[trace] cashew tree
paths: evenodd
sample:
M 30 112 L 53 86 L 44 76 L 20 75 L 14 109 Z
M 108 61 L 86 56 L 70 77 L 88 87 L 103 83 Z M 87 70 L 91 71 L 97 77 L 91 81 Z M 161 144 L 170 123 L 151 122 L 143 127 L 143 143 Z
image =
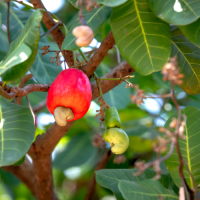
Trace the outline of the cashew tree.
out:
M 200 181 L 200 133 L 199 129 L 200 111 L 200 0 L 82 0 L 50 1 L 32 0 L 28 1 L 12 0 L 0 0 L 0 199 L 7 200 L 35 199 L 40 200 L 105 200 L 172 199 L 191 200 L 200 199 L 199 187 Z M 61 1 L 63 6 L 56 10 L 48 10 L 50 5 L 55 8 Z

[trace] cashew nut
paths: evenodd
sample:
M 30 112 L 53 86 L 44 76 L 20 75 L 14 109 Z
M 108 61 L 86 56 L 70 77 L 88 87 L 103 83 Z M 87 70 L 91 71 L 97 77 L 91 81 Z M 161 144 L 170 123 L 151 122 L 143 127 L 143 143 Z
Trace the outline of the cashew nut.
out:
M 74 36 L 78 37 L 77 38 L 76 41 L 76 45 L 80 47 L 84 47 L 89 45 L 92 41 L 94 37 L 94 35 L 93 31 L 89 26 L 81 25 L 82 26 L 78 26 L 74 28 L 72 32 Z
M 67 120 L 70 120 L 74 118 L 74 115 L 71 109 L 70 108 L 62 107 L 64 106 L 59 106 L 55 108 L 54 112 L 54 116 L 56 123 L 60 126 L 66 126 L 67 124 Z

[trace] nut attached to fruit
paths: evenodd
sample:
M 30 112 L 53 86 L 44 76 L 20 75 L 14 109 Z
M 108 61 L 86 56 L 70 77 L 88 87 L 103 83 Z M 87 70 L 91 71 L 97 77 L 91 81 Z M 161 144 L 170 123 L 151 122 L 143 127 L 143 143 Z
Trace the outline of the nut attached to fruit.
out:
M 62 106 L 58 106 L 54 111 L 54 115 L 56 123 L 61 126 L 66 126 L 67 124 L 67 120 L 70 120 L 74 118 L 74 115 L 71 109 L 69 108 L 64 107 Z
M 104 133 L 103 136 L 104 140 L 110 143 L 111 147 L 111 151 L 115 154 L 120 154 L 124 153 L 127 149 L 129 145 L 129 139 L 126 133 L 126 132 L 119 128 L 109 128 L 111 129 L 107 129 Z
M 80 25 L 82 26 L 78 26 L 74 28 L 72 32 L 75 37 L 77 37 L 76 41 L 76 45 L 80 47 L 85 47 L 89 45 L 92 41 L 94 37 L 94 35 L 93 31 L 90 27 L 85 25 Z
M 120 120 L 118 112 L 116 108 L 115 107 L 112 107 L 108 108 L 105 112 L 105 125 L 106 129 L 110 128 L 114 128 L 115 127 L 120 128 L 121 126 L 121 120 Z
M 68 120 L 69 121 L 76 120 L 81 118 L 85 115 L 89 108 L 91 103 L 92 93 L 90 82 L 88 78 L 85 73 L 84 73 L 80 70 L 72 68 L 66 70 L 64 70 L 59 74 L 51 85 L 48 92 L 47 99 L 47 107 L 49 110 L 54 116 L 57 124 L 61 126 L 65 126 Z

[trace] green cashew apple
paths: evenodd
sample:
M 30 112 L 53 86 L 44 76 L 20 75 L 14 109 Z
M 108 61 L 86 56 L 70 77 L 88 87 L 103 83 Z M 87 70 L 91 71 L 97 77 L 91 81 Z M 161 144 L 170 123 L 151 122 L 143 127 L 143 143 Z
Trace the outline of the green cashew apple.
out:
M 108 108 L 105 112 L 105 125 L 106 129 L 110 128 L 114 128 L 115 127 L 120 128 L 121 126 L 121 122 L 117 109 L 115 107 L 112 107 Z
M 124 153 L 127 149 L 129 145 L 129 138 L 124 130 L 123 130 L 119 128 L 111 128 L 109 129 L 108 129 L 104 132 L 103 136 L 104 140 L 110 143 L 111 147 L 111 151 L 115 154 L 120 154 Z

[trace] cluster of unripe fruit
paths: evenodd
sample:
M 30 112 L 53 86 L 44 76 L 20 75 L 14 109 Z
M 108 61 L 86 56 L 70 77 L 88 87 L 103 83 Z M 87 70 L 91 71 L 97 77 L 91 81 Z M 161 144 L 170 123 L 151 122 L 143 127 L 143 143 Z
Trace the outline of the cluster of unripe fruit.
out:
M 120 154 L 124 153 L 127 149 L 129 145 L 129 139 L 125 131 L 120 128 L 121 126 L 121 121 L 117 110 L 115 107 L 111 107 L 107 109 L 105 113 L 105 126 L 106 130 L 103 135 L 104 140 L 110 143 L 111 147 L 111 151 L 115 154 Z

